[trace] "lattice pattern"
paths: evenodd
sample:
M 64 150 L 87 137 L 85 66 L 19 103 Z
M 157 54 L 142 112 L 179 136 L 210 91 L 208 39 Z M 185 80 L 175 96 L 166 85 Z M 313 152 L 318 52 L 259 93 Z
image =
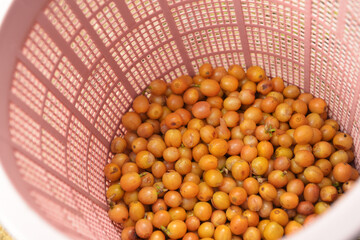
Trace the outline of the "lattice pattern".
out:
M 273 2 L 277 2 L 284 5 L 285 6 L 291 6 L 292 8 L 296 8 L 300 10 L 305 10 L 305 0 L 274 0 L 276 1 L 268 0 L 264 0 L 264 3 L 268 5 L 272 4 Z
M 340 44 L 332 43 L 333 47 L 327 53 L 323 53 L 319 50 L 312 49 L 311 53 L 311 57 L 312 65 L 311 63 L 312 72 L 323 79 L 323 82 L 326 78 L 327 84 L 337 95 L 342 97 L 344 102 L 350 102 L 350 100 L 354 98 L 355 89 L 350 86 L 356 85 L 357 80 L 357 75 L 359 71 L 350 63 L 356 61 L 351 55 L 344 54 L 345 50 L 341 51 L 342 46 Z M 321 89 L 315 89 L 318 81 L 312 81 L 310 85 L 313 92 L 319 91 Z M 342 84 L 337 84 L 343 79 L 343 75 L 348 76 L 348 80 Z M 338 73 L 342 73 L 341 75 Z
M 23 103 L 27 105 L 35 112 L 39 115 L 41 114 L 42 107 L 45 96 L 46 90 L 45 86 L 44 86 L 21 62 L 17 63 L 15 72 L 13 78 L 11 92 L 20 99 L 21 99 Z
M 284 60 L 283 58 L 271 55 L 258 53 L 251 53 L 252 61 L 252 65 L 257 65 L 262 66 L 267 74 L 268 75 L 273 77 L 280 76 L 287 82 L 298 86 L 304 90 L 304 67 L 292 61 Z
M 280 76 L 286 81 L 304 88 L 305 42 L 304 44 L 305 32 L 305 1 L 275 1 L 261 0 L 256 2 L 242 1 L 242 7 L 249 45 L 249 49 L 251 52 L 251 65 L 258 65 L 264 67 L 267 74 L 273 77 Z
M 37 192 L 41 192 L 45 196 L 55 199 L 69 207 L 72 211 L 77 208 L 75 203 L 71 192 L 71 188 L 67 184 L 53 176 L 53 175 L 49 173 L 43 168 L 36 164 L 31 160 L 20 153 L 16 151 L 14 155 L 18 165 L 20 173 L 22 177 L 26 182 L 28 184 L 37 189 Z
M 127 130 L 125 128 L 121 123 L 119 120 L 119 126 L 114 135 L 114 137 L 116 136 L 120 136 L 125 134 Z M 108 161 L 106 162 L 110 163 L 112 158 L 114 155 L 114 153 L 113 155 L 110 151 L 108 155 Z
M 22 178 L 23 178 L 26 183 L 40 190 L 40 191 L 47 192 L 51 191 L 50 187 L 47 180 L 46 171 L 31 160 L 19 152 L 18 151 L 14 151 L 14 157 L 20 173 Z
M 351 45 L 352 53 L 352 54 L 358 58 L 356 59 L 359 63 L 360 59 L 359 57 L 360 47 L 360 42 L 357 40 L 360 39 L 360 31 L 358 31 L 358 27 L 360 23 L 360 21 L 357 17 L 360 13 L 359 11 L 360 7 L 360 2 L 355 0 L 348 0 L 346 10 L 347 12 L 345 16 L 345 22 L 343 27 L 344 29 L 343 35 L 343 39 L 350 47 Z
M 228 69 L 230 65 L 237 64 L 242 65 L 242 66 L 245 70 L 245 61 L 243 53 L 239 52 L 235 52 L 231 53 L 224 53 L 216 54 L 199 58 L 191 62 L 191 63 L 197 73 L 199 71 L 198 67 L 202 65 L 202 64 L 207 62 L 212 64 L 214 66 L 222 66 Z
M 41 157 L 44 163 L 63 176 L 66 177 L 66 160 L 65 145 L 59 141 L 48 132 L 46 130 L 42 129 L 41 136 Z
M 179 76 L 184 75 L 188 75 L 187 69 L 186 69 L 185 65 L 182 65 L 178 68 L 176 68 L 163 76 L 163 80 L 168 81 L 166 82 L 171 82 L 171 81 Z
M 164 66 L 174 67 L 180 64 L 181 59 L 177 48 L 174 42 L 169 42 L 171 43 L 165 45 L 152 52 L 140 61 L 135 64 L 126 75 L 126 77 L 132 85 L 136 84 L 140 87 L 133 88 L 139 93 L 143 89 L 153 80 L 161 76 L 166 68 L 160 68 L 160 66 Z
M 316 21 L 316 19 L 313 19 L 312 22 L 312 28 L 311 35 L 312 45 L 316 47 L 318 49 L 323 51 L 327 51 L 330 50 L 330 42 L 334 37 L 333 32 L 322 24 Z
M 354 143 L 354 149 L 359 149 L 360 145 L 360 140 L 359 135 L 360 133 L 359 128 L 360 128 L 358 125 L 357 127 L 353 127 L 352 130 L 351 135 L 355 137 L 353 137 Z M 356 162 L 355 160 L 355 166 L 358 172 L 359 170 L 360 172 L 360 165 L 357 160 Z M 358 151 L 355 151 L 355 158 L 358 159 L 359 159 L 360 155 Z
M 119 234 L 114 227 L 114 223 L 109 219 L 107 211 L 105 211 L 97 205 L 93 204 L 93 206 L 98 217 L 98 220 L 100 224 L 103 228 L 103 230 L 110 239 L 117 239 L 119 238 Z
M 313 0 L 312 3 L 312 13 L 313 17 L 325 27 L 333 31 L 336 31 L 337 24 L 338 20 L 339 6 L 339 1 L 333 0 L 323 1 L 325 0 Z
M 90 141 L 88 154 L 87 159 L 88 163 L 87 166 L 87 170 L 89 185 L 90 194 L 100 201 L 106 204 L 105 194 L 104 181 L 104 177 L 103 167 L 105 164 L 107 158 L 107 154 L 108 146 L 105 146 L 101 143 L 93 136 L 91 136 Z
M 93 203 L 88 198 L 74 190 L 72 190 L 79 212 L 83 215 L 83 219 L 87 222 L 86 223 L 89 227 L 93 233 L 93 239 L 107 239 L 105 235 L 101 225 L 99 223 L 98 217 L 95 212 L 93 207 Z
M 33 190 L 30 194 L 31 197 L 33 197 L 35 203 L 41 212 L 43 216 L 56 223 L 61 226 L 73 231 L 77 235 L 82 238 L 95 239 L 91 231 L 84 221 L 81 216 L 73 211 L 71 211 L 57 203 L 51 198 Z
M 126 71 L 129 67 L 141 57 L 171 38 L 172 38 L 168 25 L 165 20 L 162 13 L 146 21 L 137 28 L 128 33 L 117 42 L 114 47 L 110 49 L 110 52 L 122 71 Z
M 74 106 L 93 124 L 95 117 L 96 113 L 99 111 L 101 103 L 109 89 L 115 84 L 117 78 L 116 75 L 112 69 L 108 64 L 104 58 L 97 65 L 92 72 L 81 91 L 80 95 L 77 102 Z
M 35 24 L 33 28 L 29 34 L 27 39 L 22 50 L 22 54 L 44 75 L 47 79 L 50 79 L 51 74 L 62 53 L 58 47 L 53 41 L 39 24 Z
M 315 1 L 315 7 L 318 3 L 313 21 L 311 35 L 311 41 L 312 45 L 311 52 L 311 69 L 310 90 L 318 96 L 324 97 L 331 107 L 332 112 L 336 113 L 335 119 L 339 120 L 341 126 L 349 126 L 350 114 L 351 108 L 349 104 L 341 104 L 351 102 L 355 95 L 355 87 L 357 84 L 357 77 L 359 73 L 358 69 L 353 63 L 357 61 L 352 54 L 346 54 L 354 49 L 350 49 L 340 41 L 335 33 L 338 20 L 338 3 L 334 1 L 329 1 L 325 7 L 324 2 Z M 345 36 L 350 37 L 345 27 Z M 341 84 L 345 76 L 348 80 Z
M 261 28 L 253 27 L 248 29 L 248 38 L 250 50 L 257 53 L 265 52 L 270 53 L 275 56 L 283 58 L 290 59 L 299 64 L 304 65 L 304 42 L 299 42 L 297 38 L 294 38 L 290 35 L 286 35 L 277 31 L 268 30 Z
M 95 17 L 90 20 L 90 24 L 91 24 L 101 40 L 102 40 L 105 46 L 107 47 L 121 36 L 123 32 L 127 31 L 128 27 L 126 26 L 125 22 L 120 13 L 114 2 L 110 2 L 110 3 L 97 13 Z
M 51 81 L 52 83 L 58 90 L 61 93 L 72 103 L 74 102 L 75 98 L 76 95 L 80 87 L 83 80 L 82 76 L 80 75 L 78 71 L 71 63 L 68 59 L 67 57 L 63 56 L 58 65 L 55 71 Z
M 360 132 L 360 122 L 355 119 L 358 119 L 360 118 L 360 97 L 357 102 L 356 104 L 355 102 L 356 105 L 354 117 L 355 121 L 354 119 L 353 126 L 358 126 L 356 127 L 359 132 Z M 360 151 L 358 151 L 359 153 L 360 155 Z
M 65 1 L 66 0 L 54 0 L 48 4 L 48 6 L 44 11 L 45 16 L 47 17 L 49 21 L 53 24 L 55 28 L 64 39 L 67 42 L 69 42 L 76 32 L 81 26 L 81 24 L 79 20 L 78 20 L 69 6 Z
M 99 113 L 96 121 L 95 126 L 104 137 L 110 142 L 113 134 L 116 128 L 119 121 L 119 117 L 125 113 L 129 107 L 132 99 L 126 89 L 119 81 L 116 86 L 111 92 L 109 96 L 104 103 L 102 108 Z
M 79 34 L 75 37 L 74 41 L 71 42 L 70 46 L 76 54 L 88 69 L 90 69 L 95 62 L 99 57 L 101 54 L 99 50 L 93 42 L 93 41 L 85 29 L 82 29 Z
M 231 25 L 235 25 L 237 23 L 235 14 L 234 3 L 229 1 L 213 0 L 215 1 L 195 1 L 187 3 L 171 9 L 172 14 L 176 23 L 178 29 L 181 34 L 191 31 L 195 29 L 199 29 L 216 26 L 223 25 L 227 26 Z
M 242 7 L 244 15 L 244 21 L 246 25 L 254 26 L 258 27 L 262 27 L 276 31 L 283 31 L 282 34 L 290 34 L 292 37 L 297 38 L 304 39 L 305 29 L 304 31 L 305 19 L 305 14 L 297 9 L 302 5 L 303 7 L 305 1 L 294 1 L 289 7 L 288 2 L 290 1 L 283 1 L 282 0 L 283 4 L 279 4 L 272 1 L 264 0 L 254 2 L 246 1 L 242 1 Z
M 45 102 L 44 107 L 43 119 L 47 122 L 53 127 L 61 134 L 64 136 L 66 135 L 66 129 L 70 114 L 70 111 L 50 92 L 48 92 L 47 95 Z
M 48 182 L 49 186 L 52 192 L 52 197 L 56 198 L 56 199 L 65 204 L 73 209 L 77 209 L 76 204 L 73 198 L 73 196 L 71 192 L 71 187 L 67 184 L 55 177 L 49 173 L 47 174 Z
M 359 152 L 360 146 L 360 124 L 358 120 L 356 120 L 360 118 L 360 97 L 357 102 L 352 104 L 356 104 L 355 114 L 354 115 L 354 119 L 355 119 L 352 124 L 352 128 L 350 133 L 353 138 L 354 144 L 355 156 L 357 160 L 356 162 L 355 160 L 355 165 L 358 171 L 360 171 L 360 164 L 358 160 L 359 158 L 360 160 L 360 150 Z
M 40 139 L 40 132 L 41 128 L 39 124 L 23 111 L 16 105 L 10 102 L 10 130 L 11 140 L 20 147 L 27 151 L 27 152 L 35 157 L 41 156 Z
M 88 18 L 90 17 L 100 9 L 108 0 L 76 0 L 76 2 L 86 18 Z
M 137 0 L 136 1 L 130 0 L 125 0 L 125 2 L 130 12 L 133 16 L 136 22 L 138 22 L 143 19 L 161 10 L 158 0 L 147 0 L 143 1 Z
M 339 121 L 339 124 L 344 127 L 346 127 L 348 123 L 350 115 L 350 109 L 348 105 L 344 104 L 344 96 L 340 96 L 335 92 L 338 92 L 334 89 L 332 89 L 330 85 L 326 84 L 324 80 L 320 77 L 315 75 L 316 74 L 311 74 L 311 85 L 312 91 L 314 91 L 318 97 L 324 98 L 324 99 L 328 104 L 331 108 L 331 110 L 329 115 Z M 334 113 L 335 111 L 336 115 L 334 117 L 331 113 Z
M 185 35 L 182 38 L 185 47 L 190 58 L 196 58 L 200 56 L 207 56 L 205 55 L 226 51 L 241 51 L 241 45 L 240 36 L 239 32 L 238 27 L 223 27 L 219 28 L 215 28 L 211 29 L 203 30 Z
M 90 132 L 76 117 L 72 116 L 71 119 L 67 141 L 67 163 L 69 179 L 71 181 L 86 191 L 87 191 L 87 170 L 86 166 L 87 162 L 87 158 L 88 144 L 90 136 Z

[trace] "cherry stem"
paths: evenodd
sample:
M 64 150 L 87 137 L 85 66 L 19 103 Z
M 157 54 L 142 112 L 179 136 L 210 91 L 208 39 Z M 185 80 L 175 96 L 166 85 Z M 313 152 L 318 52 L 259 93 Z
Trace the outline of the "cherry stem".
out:
M 272 137 L 274 132 L 276 131 L 276 128 L 272 128 L 274 127 L 270 124 L 269 126 L 265 126 L 265 130 L 266 128 L 265 132 L 269 134 L 270 137 Z
M 107 199 L 109 203 L 109 205 L 112 200 L 116 195 L 117 194 L 113 194 Z
M 150 93 L 150 91 L 151 87 L 149 86 L 142 91 L 142 95 L 145 95 L 145 93 Z
M 156 187 L 155 187 L 157 191 L 158 196 L 160 193 L 163 193 L 169 190 L 167 189 L 159 187 L 161 186 L 156 185 Z
M 259 183 L 261 183 L 265 182 L 265 178 L 258 176 L 258 178 L 257 179 Z
M 339 183 L 340 182 L 335 182 L 333 185 L 337 190 L 339 194 L 343 193 L 342 189 Z
M 141 177 L 142 177 L 148 174 L 146 173 L 148 172 L 144 172 L 138 175 Z
M 155 186 L 156 190 L 161 191 L 161 188 L 157 185 Z
M 220 171 L 221 173 L 225 172 L 223 173 L 228 174 L 229 170 L 225 167 L 223 167 Z
M 165 234 L 169 236 L 170 232 L 166 227 L 162 226 L 160 228 Z

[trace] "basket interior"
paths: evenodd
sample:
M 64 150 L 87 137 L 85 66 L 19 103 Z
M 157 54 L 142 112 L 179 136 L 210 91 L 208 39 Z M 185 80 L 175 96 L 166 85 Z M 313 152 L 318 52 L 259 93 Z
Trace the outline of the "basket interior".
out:
M 18 178 L 15 183 L 21 193 L 27 196 L 28 203 L 52 224 L 75 238 L 94 239 L 118 239 L 120 228 L 108 220 L 105 194 L 106 186 L 102 169 L 112 156 L 109 150 L 109 143 L 113 137 L 125 133 L 120 121 L 122 114 L 128 111 L 133 98 L 143 90 L 151 80 L 162 78 L 167 81 L 184 74 L 194 75 L 202 63 L 209 62 L 216 66 L 229 66 L 236 63 L 246 68 L 252 65 L 262 66 L 270 77 L 281 76 L 288 83 L 300 86 L 302 90 L 323 98 L 329 103 L 329 116 L 339 121 L 343 131 L 353 135 L 355 150 L 360 148 L 359 118 L 360 114 L 360 88 L 359 73 L 360 33 L 357 27 L 360 23 L 360 2 L 355 0 L 339 1 L 311 0 L 233 0 L 184 1 L 180 0 L 125 0 L 121 1 L 103 0 L 55 0 L 43 2 L 33 19 L 31 26 L 22 36 L 21 45 L 8 67 L 12 69 L 10 83 L 6 113 L 8 120 L 8 140 L 12 159 L 3 163 L 5 169 Z M 359 160 L 359 150 L 355 154 Z

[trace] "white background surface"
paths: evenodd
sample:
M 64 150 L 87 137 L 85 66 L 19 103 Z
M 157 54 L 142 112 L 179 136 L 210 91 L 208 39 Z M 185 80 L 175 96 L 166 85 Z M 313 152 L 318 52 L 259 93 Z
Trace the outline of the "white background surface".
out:
M 13 0 L 0 0 L 0 22 L 2 22 L 4 16 L 12 1 Z
M 12 186 L 3 168 L 0 163 L 0 223 L 13 238 L 17 240 L 64 240 L 68 238 L 51 226 L 28 206 Z M 6 13 L 10 6 L 12 0 L 0 0 L 0 23 L 2 24 Z

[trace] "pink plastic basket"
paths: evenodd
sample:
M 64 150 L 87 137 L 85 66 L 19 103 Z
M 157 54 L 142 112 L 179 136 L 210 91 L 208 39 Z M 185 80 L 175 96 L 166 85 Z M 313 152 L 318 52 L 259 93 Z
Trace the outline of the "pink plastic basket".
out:
M 360 100 L 359 59 L 360 47 L 360 2 L 356 0 L 218 0 L 192 1 L 168 0 L 15 0 L 2 27 L 0 37 L 0 73 L 1 77 L 0 98 L 0 120 L 1 132 L 0 159 L 9 179 L 30 207 L 60 231 L 68 235 L 72 239 L 118 239 L 121 230 L 108 219 L 105 194 L 106 186 L 102 170 L 106 162 L 110 160 L 109 143 L 114 136 L 121 135 L 124 130 L 120 123 L 120 118 L 129 108 L 133 99 L 153 79 L 162 78 L 168 81 L 182 74 L 193 74 L 198 71 L 198 66 L 204 62 L 227 67 L 237 62 L 245 68 L 254 65 L 261 65 L 270 76 L 282 76 L 286 82 L 300 86 L 304 90 L 323 98 L 329 103 L 329 115 L 340 122 L 342 130 L 353 135 L 358 169 L 360 137 Z M 348 239 L 360 231 L 360 184 L 354 190 L 337 202 L 327 215 L 294 237 L 294 239 Z

